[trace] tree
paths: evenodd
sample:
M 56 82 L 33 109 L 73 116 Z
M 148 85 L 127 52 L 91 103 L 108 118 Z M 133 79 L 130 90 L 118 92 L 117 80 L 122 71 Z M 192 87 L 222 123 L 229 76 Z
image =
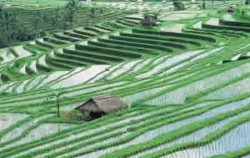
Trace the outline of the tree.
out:
M 76 12 L 80 9 L 80 6 L 81 4 L 79 0 L 70 0 L 67 4 L 65 8 L 65 11 L 64 18 L 69 24 L 71 27 L 73 24 Z
M 49 20 L 54 28 L 59 29 L 63 28 L 62 22 L 63 20 L 62 12 L 60 8 L 56 8 L 54 13 L 51 17 L 50 15 L 50 20 Z
M 18 18 L 16 13 L 6 11 L 2 10 L 0 10 L 0 29 L 2 34 L 2 38 L 5 38 L 6 41 L 4 42 L 8 42 L 6 44 L 12 43 L 17 41 L 24 33 L 24 29 L 21 24 Z M 2 41 L 4 40 L 2 39 L 1 39 Z
M 176 11 L 177 10 L 184 10 L 185 8 L 185 7 L 181 0 L 174 0 L 173 4 Z
M 245 0 L 245 5 L 249 5 L 249 0 Z
M 206 9 L 206 2 L 207 1 L 203 0 L 202 7 L 202 9 Z
M 34 24 L 36 33 L 36 38 L 40 38 L 41 37 L 41 33 L 43 30 L 42 31 L 42 26 L 46 20 L 46 16 L 43 14 L 42 13 L 42 12 L 38 10 L 35 15 L 35 20 Z

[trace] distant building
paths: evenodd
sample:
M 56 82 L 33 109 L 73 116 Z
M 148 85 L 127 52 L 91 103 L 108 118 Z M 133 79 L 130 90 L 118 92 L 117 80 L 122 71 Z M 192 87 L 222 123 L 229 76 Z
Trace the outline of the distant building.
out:
M 88 119 L 93 119 L 101 117 L 103 115 L 111 113 L 128 107 L 128 105 L 126 104 L 117 97 L 118 96 L 112 95 L 109 95 L 105 96 L 101 96 L 92 98 L 87 101 L 75 109 L 80 111 L 85 114 L 90 118 Z

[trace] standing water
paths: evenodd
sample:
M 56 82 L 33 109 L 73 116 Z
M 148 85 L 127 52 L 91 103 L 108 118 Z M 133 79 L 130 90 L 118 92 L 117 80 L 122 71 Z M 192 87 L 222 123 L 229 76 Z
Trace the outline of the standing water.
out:
M 246 147 L 250 145 L 250 132 L 249 134 L 250 128 L 250 122 L 248 122 L 244 124 L 239 126 L 230 132 L 219 139 L 205 146 L 192 149 L 185 150 L 181 151 L 175 153 L 164 157 L 165 158 L 191 158 L 189 157 L 196 158 L 207 157 L 215 155 L 221 154 L 238 150 L 244 147 Z

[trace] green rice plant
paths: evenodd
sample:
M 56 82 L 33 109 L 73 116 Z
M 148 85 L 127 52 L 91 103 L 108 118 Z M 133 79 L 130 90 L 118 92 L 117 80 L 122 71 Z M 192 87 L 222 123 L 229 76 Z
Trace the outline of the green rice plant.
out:
M 179 134 L 180 135 L 182 136 L 186 133 L 190 133 L 191 131 L 195 131 L 198 129 L 200 129 L 208 125 L 222 120 L 226 118 L 230 117 L 248 109 L 249 109 L 249 106 L 247 106 L 247 107 L 239 109 L 240 110 L 232 111 L 210 118 L 206 119 L 206 121 L 202 122 L 198 121 L 190 124 L 182 128 L 175 131 L 169 133 L 163 134 L 156 138 L 154 140 L 139 144 L 139 145 L 132 146 L 110 154 L 105 155 L 104 157 L 119 157 L 130 156 L 134 154 L 148 149 L 149 148 L 150 148 L 161 145 L 164 141 L 164 143 L 172 141 L 177 139 Z M 164 153 L 176 151 L 176 147 L 172 147 L 175 149 L 164 150 Z M 191 143 L 186 143 L 192 147 L 194 147 L 195 146 Z M 159 156 L 160 156 L 164 155 L 160 152 L 157 152 Z M 249 116 L 248 115 L 246 120 L 249 120 Z M 240 119 L 238 119 L 243 122 L 245 121 Z M 183 147 L 180 148 L 183 150 Z M 238 123 L 234 125 L 238 125 Z M 206 136 L 205 141 L 207 138 Z

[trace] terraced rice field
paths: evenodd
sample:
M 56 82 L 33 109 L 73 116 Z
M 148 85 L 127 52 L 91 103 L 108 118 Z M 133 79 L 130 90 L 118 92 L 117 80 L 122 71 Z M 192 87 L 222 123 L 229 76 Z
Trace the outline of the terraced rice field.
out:
M 96 158 L 140 158 L 201 158 L 205 157 L 222 158 L 250 157 L 250 89 L 249 85 L 250 81 L 250 22 L 238 15 L 241 9 L 245 11 L 249 9 L 239 1 L 222 2 L 222 1 L 207 2 L 208 9 L 204 10 L 199 9 L 200 2 L 193 4 L 185 2 L 186 11 L 173 11 L 172 2 L 108 2 L 98 1 L 95 5 L 116 8 L 114 11 L 109 10 L 101 17 L 91 21 L 92 25 L 83 27 L 79 24 L 76 28 L 48 35 L 34 41 L 26 42 L 16 46 L 0 49 L 0 158 L 26 158 L 30 157 L 43 158 L 67 157 Z M 79 121 L 64 116 L 80 104 L 92 97 L 107 94 L 115 94 L 128 104 L 130 108 L 90 121 Z M 150 28 L 141 26 L 140 22 L 145 12 L 154 12 L 160 8 L 159 19 L 160 25 Z M 57 116 L 57 109 L 55 95 L 60 92 L 60 117 Z M 225 13 L 225 5 L 232 5 L 237 7 L 235 13 Z

